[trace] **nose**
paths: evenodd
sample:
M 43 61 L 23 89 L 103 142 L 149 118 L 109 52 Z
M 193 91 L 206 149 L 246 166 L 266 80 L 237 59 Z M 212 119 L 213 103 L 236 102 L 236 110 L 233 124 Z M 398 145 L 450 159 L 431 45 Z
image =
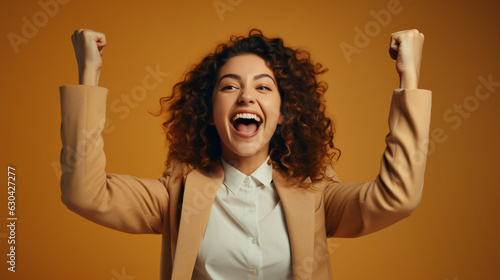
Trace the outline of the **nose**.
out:
M 237 103 L 242 105 L 247 104 L 254 104 L 256 101 L 254 93 L 249 90 L 243 90 L 239 96 L 237 102 Z

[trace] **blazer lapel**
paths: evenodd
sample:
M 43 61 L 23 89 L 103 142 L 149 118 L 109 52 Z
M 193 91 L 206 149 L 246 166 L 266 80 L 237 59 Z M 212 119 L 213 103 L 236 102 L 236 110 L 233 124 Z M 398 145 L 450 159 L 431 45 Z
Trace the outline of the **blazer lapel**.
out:
M 222 168 L 219 168 L 216 172 L 208 174 L 193 170 L 187 174 L 185 182 L 181 216 L 175 253 L 172 275 L 172 279 L 191 279 L 193 270 L 197 255 L 210 213 L 214 199 L 222 183 L 224 176 Z M 177 249 L 182 248 L 182 250 Z
M 294 279 L 310 279 L 314 264 L 313 254 L 314 246 L 314 227 L 315 219 L 314 196 L 312 192 L 306 189 L 296 185 L 289 185 L 284 177 L 275 170 L 273 172 L 273 181 L 279 194 L 282 205 L 284 210 L 291 247 L 292 259 L 292 266 Z

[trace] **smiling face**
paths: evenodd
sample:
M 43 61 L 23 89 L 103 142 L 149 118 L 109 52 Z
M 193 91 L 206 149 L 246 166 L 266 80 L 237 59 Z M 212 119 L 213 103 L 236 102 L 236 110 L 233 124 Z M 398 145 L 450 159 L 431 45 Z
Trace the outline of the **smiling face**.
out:
M 217 82 L 213 94 L 213 122 L 221 139 L 223 156 L 226 161 L 233 162 L 251 161 L 258 165 L 262 164 L 268 157 L 269 143 L 277 127 L 282 121 L 280 110 L 281 99 L 273 72 L 266 65 L 265 60 L 255 54 L 243 54 L 231 58 L 221 67 L 217 76 Z

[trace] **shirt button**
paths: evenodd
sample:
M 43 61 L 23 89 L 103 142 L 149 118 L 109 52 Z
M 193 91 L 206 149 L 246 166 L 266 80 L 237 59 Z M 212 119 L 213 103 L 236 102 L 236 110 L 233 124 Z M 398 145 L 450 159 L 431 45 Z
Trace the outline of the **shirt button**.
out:
M 253 276 L 254 275 L 258 272 L 254 269 L 251 269 L 250 272 Z
M 244 182 L 245 184 L 249 184 L 250 180 L 249 177 L 245 177 Z
M 257 242 L 256 238 L 253 238 L 252 241 L 253 244 L 256 244 Z

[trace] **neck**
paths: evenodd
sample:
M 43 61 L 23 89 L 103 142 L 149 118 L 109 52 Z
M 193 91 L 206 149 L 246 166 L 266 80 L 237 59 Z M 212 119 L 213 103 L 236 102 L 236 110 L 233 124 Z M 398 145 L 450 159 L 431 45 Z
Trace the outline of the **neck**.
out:
M 223 156 L 225 161 L 238 170 L 248 176 L 250 175 L 266 161 L 268 157 L 267 158 L 267 154 L 265 157 L 239 157 L 234 158 L 232 157 Z

